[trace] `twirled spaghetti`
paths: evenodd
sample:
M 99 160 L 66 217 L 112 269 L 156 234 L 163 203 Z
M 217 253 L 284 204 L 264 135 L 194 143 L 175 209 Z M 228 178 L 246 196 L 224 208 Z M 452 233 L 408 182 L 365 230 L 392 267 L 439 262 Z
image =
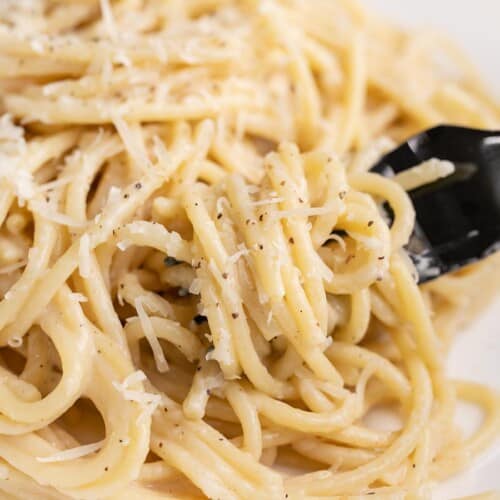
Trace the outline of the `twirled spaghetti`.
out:
M 455 331 L 494 293 L 499 256 L 419 288 L 403 248 L 413 228 L 413 207 L 401 185 L 367 171 L 380 154 L 413 133 L 442 121 L 491 128 L 500 124 L 500 109 L 486 94 L 470 65 L 444 38 L 432 33 L 406 34 L 366 13 L 353 0 L 232 0 L 4 1 L 0 4 L 0 83 L 2 116 L 0 127 L 0 448 L 0 487 L 2 498 L 87 499 L 201 498 L 242 499 L 379 497 L 423 498 L 433 483 L 464 467 L 498 433 L 500 402 L 494 390 L 445 378 L 443 358 Z M 453 421 L 457 397 L 478 404 L 486 414 L 480 430 L 464 439 Z M 382 407 L 399 423 L 390 431 L 371 426 L 371 415 Z M 380 207 L 388 201 L 396 215 L 390 228 Z

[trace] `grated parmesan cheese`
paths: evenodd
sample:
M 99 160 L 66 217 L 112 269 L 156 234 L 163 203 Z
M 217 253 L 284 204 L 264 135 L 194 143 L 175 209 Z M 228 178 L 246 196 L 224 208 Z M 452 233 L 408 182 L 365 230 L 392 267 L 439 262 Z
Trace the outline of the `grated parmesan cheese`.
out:
M 14 336 L 10 338 L 9 338 L 7 342 L 8 346 L 12 348 L 18 348 L 22 346 L 23 342 L 23 338 L 18 336 Z
M 19 205 L 22 206 L 35 195 L 36 190 L 32 174 L 18 166 L 14 160 L 12 160 L 10 156 L 0 154 L 0 178 L 6 181 L 12 188 L 17 196 Z
M 204 378 L 205 384 L 204 384 L 206 389 L 210 391 L 217 389 L 218 389 L 224 386 L 225 380 L 223 374 L 220 372 L 215 375 L 206 375 Z
M 23 140 L 24 136 L 24 129 L 15 125 L 12 120 L 12 116 L 8 113 L 4 113 L 0 118 L 0 140 L 5 141 L 16 141 Z
M 130 60 L 123 51 L 119 51 L 119 52 L 115 54 L 113 58 L 113 62 L 119 63 L 128 68 L 132 66 L 132 64 Z
M 349 235 L 353 238 L 359 241 L 365 248 L 373 250 L 377 250 L 383 248 L 383 242 L 375 237 L 365 235 L 357 233 L 353 231 L 350 231 Z
M 266 324 L 269 325 L 270 325 L 273 319 L 273 313 L 272 308 L 269 312 L 268 316 L 267 317 Z
M 48 182 L 40 185 L 38 187 L 38 191 L 43 192 L 44 192 L 59 188 L 69 184 L 73 182 L 73 178 L 65 177 L 67 178 L 56 179 L 58 180 Z
M 88 298 L 84 295 L 80 293 L 72 293 L 70 294 L 72 299 L 80 303 L 83 302 L 87 302 L 88 300 Z
M 148 42 L 151 46 L 155 52 L 158 58 L 161 63 L 166 64 L 168 61 L 168 54 L 164 41 L 157 37 L 153 37 L 155 38 L 150 38 L 149 37 Z
M 147 155 L 144 145 L 139 137 L 133 133 L 129 126 L 119 113 L 113 111 L 111 118 L 113 123 L 125 146 L 127 152 L 139 168 L 151 167 L 151 163 Z
M 130 443 L 130 439 L 129 437 L 125 437 L 120 440 L 120 444 L 125 447 L 129 445 Z
M 124 240 L 117 242 L 116 246 L 118 247 L 120 251 L 124 251 L 128 249 L 131 245 L 131 242 L 128 240 Z
M 234 264 L 243 256 L 247 256 L 250 252 L 248 248 L 247 248 L 242 244 L 238 245 L 239 250 L 233 254 L 227 257 L 227 264 L 230 265 Z
M 47 203 L 34 200 L 30 202 L 30 207 L 32 211 L 37 213 L 44 218 L 57 224 L 70 227 L 82 227 L 86 224 L 76 221 L 68 215 L 55 211 L 51 205 Z
M 284 201 L 284 198 L 280 197 L 276 198 L 263 199 L 258 201 L 256 201 L 252 202 L 251 205 L 256 206 L 260 206 L 274 204 L 280 203 Z
M 101 14 L 104 26 L 110 40 L 114 41 L 117 37 L 117 30 L 113 15 L 112 9 L 109 0 L 100 0 L 100 4 Z
M 115 205 L 121 202 L 122 196 L 122 190 L 119 188 L 113 185 L 110 189 L 108 193 L 107 202 L 108 205 Z
M 216 202 L 216 210 L 217 214 L 223 213 L 223 205 L 230 207 L 230 205 L 228 200 L 226 197 L 222 196 L 223 197 L 219 197 Z
M 30 45 L 33 51 L 37 53 L 38 54 L 43 54 L 45 51 L 44 45 L 41 40 L 42 39 L 34 39 L 36 40 L 32 40 Z
M 81 277 L 85 279 L 90 276 L 91 259 L 90 250 L 90 239 L 88 233 L 86 233 L 81 236 L 80 240 L 78 256 L 79 256 L 79 273 Z
M 154 394 L 141 390 L 134 390 L 129 388 L 131 384 L 136 384 L 143 381 L 147 378 L 143 372 L 139 370 L 126 377 L 122 383 L 119 383 L 113 380 L 112 384 L 115 388 L 123 397 L 127 401 L 135 402 L 141 406 L 143 411 L 142 412 L 138 419 L 138 424 L 145 418 L 153 414 L 156 409 L 161 402 L 161 396 L 158 394 Z M 122 443 L 126 447 L 130 442 L 123 438 Z
M 96 452 L 101 449 L 105 442 L 104 440 L 98 442 L 77 447 L 65 450 L 48 456 L 42 457 L 36 457 L 36 461 L 43 463 L 49 463 L 67 461 L 72 460 L 83 457 Z
M 155 334 L 151 321 L 144 308 L 143 303 L 144 297 L 137 297 L 134 302 L 135 307 L 137 311 L 142 330 L 152 350 L 156 366 L 159 372 L 163 373 L 169 370 L 168 364 L 158 339 Z
M 164 142 L 155 134 L 153 137 L 153 146 L 152 150 L 158 164 L 165 167 L 169 164 L 169 154 Z
M 231 341 L 230 334 L 225 328 L 220 328 L 218 332 L 219 333 L 217 345 L 215 345 L 213 350 L 209 352 L 204 356 L 207 361 L 214 360 L 222 364 L 229 364 L 232 362 L 231 351 Z
M 195 295 L 199 295 L 201 292 L 201 280 L 198 278 L 194 278 L 196 279 L 193 279 L 191 284 L 189 288 L 189 293 Z
M 125 378 L 122 385 L 127 388 L 132 384 L 134 384 L 147 380 L 146 376 L 142 370 L 137 370 L 129 375 Z

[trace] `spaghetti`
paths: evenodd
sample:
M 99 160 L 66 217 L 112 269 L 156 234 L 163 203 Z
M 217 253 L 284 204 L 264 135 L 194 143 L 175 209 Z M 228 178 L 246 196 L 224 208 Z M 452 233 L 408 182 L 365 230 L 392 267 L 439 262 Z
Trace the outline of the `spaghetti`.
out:
M 87 499 L 199 498 L 236 499 L 307 499 L 376 496 L 387 498 L 424 498 L 434 483 L 465 467 L 498 433 L 500 406 L 498 393 L 476 384 L 446 379 L 443 360 L 454 333 L 494 294 L 500 267 L 499 255 L 419 288 L 404 249 L 413 228 L 414 210 L 404 189 L 452 172 L 452 166 L 433 161 L 396 180 L 385 179 L 367 170 L 382 153 L 417 131 L 445 121 L 479 127 L 499 127 L 500 109 L 488 96 L 470 65 L 446 40 L 432 32 L 406 34 L 362 10 L 353 0 L 169 0 L 2 1 L 0 5 L 0 295 L 0 487 L 2 498 Z M 471 437 L 463 437 L 453 421 L 457 399 L 473 402 L 484 411 L 484 423 Z M 391 430 L 373 426 L 373 415 L 382 408 L 395 424 Z M 396 215 L 390 228 L 379 207 L 387 201 Z

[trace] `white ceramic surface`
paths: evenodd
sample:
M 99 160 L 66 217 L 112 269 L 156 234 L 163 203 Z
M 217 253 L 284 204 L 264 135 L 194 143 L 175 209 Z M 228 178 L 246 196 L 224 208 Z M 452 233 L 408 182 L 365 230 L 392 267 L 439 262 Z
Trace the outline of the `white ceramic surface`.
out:
M 427 26 L 443 30 L 453 38 L 468 52 L 484 75 L 491 89 L 500 97 L 500 0 L 362 0 L 367 6 L 377 9 L 404 26 L 412 27 Z M 478 381 L 500 389 L 500 298 L 468 330 L 460 334 L 454 344 L 448 362 L 449 373 L 452 377 Z M 433 500 L 447 500 L 492 490 L 500 491 L 500 442 L 498 441 L 474 463 L 472 468 L 436 488 L 433 494 Z M 461 410 L 457 420 L 464 428 L 473 428 L 480 418 L 480 414 L 472 409 L 464 406 Z

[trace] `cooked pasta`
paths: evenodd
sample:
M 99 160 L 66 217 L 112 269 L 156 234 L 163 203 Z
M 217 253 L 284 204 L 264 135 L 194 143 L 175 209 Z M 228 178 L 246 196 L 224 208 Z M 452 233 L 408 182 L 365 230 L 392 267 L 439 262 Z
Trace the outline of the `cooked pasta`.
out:
M 499 433 L 500 399 L 492 388 L 446 378 L 444 360 L 453 335 L 493 297 L 500 272 L 499 255 L 420 287 L 405 250 L 416 216 L 406 190 L 450 173 L 454 166 L 433 162 L 393 180 L 368 171 L 384 152 L 417 131 L 444 122 L 487 128 L 500 125 L 500 111 L 465 58 L 442 35 L 425 31 L 408 34 L 368 13 L 352 0 L 3 0 L 0 4 L 0 270 L 0 497 L 20 499 L 215 499 L 426 498 L 434 484 L 467 466 Z M 453 420 L 458 399 L 474 403 L 485 413 L 482 425 L 472 436 L 464 436 Z M 387 201 L 395 217 L 390 227 L 381 208 Z M 374 424 L 374 417 L 383 410 L 388 428 Z

